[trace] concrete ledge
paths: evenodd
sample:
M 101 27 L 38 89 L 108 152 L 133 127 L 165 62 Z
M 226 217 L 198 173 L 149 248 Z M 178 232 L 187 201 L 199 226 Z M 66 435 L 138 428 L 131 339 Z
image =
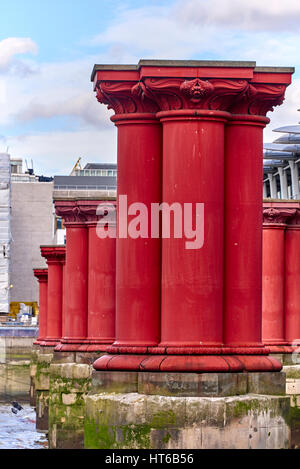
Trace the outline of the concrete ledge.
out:
M 254 395 L 249 394 L 242 396 L 214 398 L 202 397 L 178 397 L 146 395 L 135 393 L 103 393 L 96 395 L 87 395 L 86 403 L 84 446 L 88 449 L 220 449 L 268 449 L 289 448 L 290 444 L 289 411 L 289 397 Z

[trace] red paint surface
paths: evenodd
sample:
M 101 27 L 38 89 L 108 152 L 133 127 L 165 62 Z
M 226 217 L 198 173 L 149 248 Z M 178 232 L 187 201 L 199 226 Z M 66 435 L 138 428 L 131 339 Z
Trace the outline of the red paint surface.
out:
M 174 347 L 198 347 L 210 345 L 223 345 L 223 257 L 224 205 L 223 201 L 224 187 L 224 124 L 227 114 L 220 112 L 199 112 L 199 117 L 193 117 L 194 111 L 171 112 L 158 113 L 163 123 L 163 200 L 170 205 L 178 201 L 182 207 L 188 202 L 193 204 L 193 216 L 195 221 L 196 203 L 204 203 L 204 246 L 200 249 L 186 250 L 187 237 L 175 238 L 171 230 L 171 238 L 162 240 L 162 314 L 161 346 Z
M 248 345 L 249 349 L 253 346 L 262 346 L 261 327 L 262 305 L 262 174 L 263 128 L 268 121 L 266 118 L 257 116 L 233 116 L 226 129 L 225 149 L 225 259 L 224 278 L 225 282 L 224 301 L 224 343 L 228 346 Z
M 66 227 L 66 264 L 65 268 L 66 274 L 66 306 L 65 335 L 62 341 L 64 343 L 79 343 L 87 338 L 87 316 L 88 260 L 88 234 L 86 226 L 78 224 L 79 225 L 71 225 Z
M 300 224 L 288 226 L 286 233 L 286 241 L 285 245 L 286 251 L 285 253 L 286 257 L 285 269 L 286 273 L 285 296 L 285 336 L 287 341 L 291 343 L 295 340 L 300 341 L 300 261 Z
M 264 226 L 263 233 L 263 285 L 262 308 L 263 313 L 262 332 L 263 342 L 269 344 L 285 345 L 285 306 L 284 302 L 285 290 L 285 224 L 275 226 Z
M 97 229 L 95 224 L 88 226 L 88 341 L 96 343 L 104 343 L 108 344 L 113 342 L 115 337 L 115 277 L 116 255 L 116 240 L 112 238 L 100 239 L 97 235 Z
M 129 237 L 125 239 L 117 238 L 116 249 L 116 340 L 115 345 L 119 347 L 128 345 L 139 346 L 156 345 L 160 338 L 160 295 L 161 273 L 161 239 L 141 238 L 133 239 Z M 143 202 L 149 210 L 149 221 L 151 203 L 161 203 L 161 130 L 159 122 L 150 114 L 122 115 L 122 119 L 112 118 L 118 127 L 118 170 L 117 191 L 118 195 L 127 195 L 128 206 L 134 202 Z M 128 224 L 134 217 L 128 216 Z
M 35 344 L 38 344 L 44 340 L 47 336 L 47 300 L 48 292 L 47 294 L 48 284 L 48 269 L 35 269 L 34 272 L 35 277 L 38 279 L 39 283 L 39 333 L 38 338 L 35 342 Z

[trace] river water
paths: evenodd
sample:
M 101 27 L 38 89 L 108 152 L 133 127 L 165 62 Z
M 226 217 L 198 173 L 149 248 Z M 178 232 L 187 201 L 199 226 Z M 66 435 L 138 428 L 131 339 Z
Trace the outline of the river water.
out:
M 0 449 L 44 449 L 48 448 L 48 442 L 45 434 L 37 432 L 35 427 L 36 417 L 35 410 L 27 404 L 22 404 L 23 409 L 16 414 L 11 411 L 12 405 L 9 403 L 0 403 Z

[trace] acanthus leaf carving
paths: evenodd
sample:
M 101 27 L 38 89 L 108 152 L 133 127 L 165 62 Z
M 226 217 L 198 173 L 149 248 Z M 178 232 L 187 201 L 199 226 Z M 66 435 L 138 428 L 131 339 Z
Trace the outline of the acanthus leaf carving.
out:
M 249 88 L 241 100 L 234 104 L 230 111 L 236 114 L 243 114 L 258 115 L 265 116 L 269 112 L 274 110 L 274 107 L 283 103 L 286 87 L 286 85 L 279 85 L 257 84 L 250 84 Z
M 143 93 L 151 94 L 157 101 L 161 111 L 187 109 L 200 109 L 228 111 L 233 102 L 241 96 L 245 94 L 249 87 L 247 80 L 230 80 L 220 79 L 202 80 L 198 78 L 186 80 L 182 79 L 145 79 Z
M 125 82 L 103 81 L 98 84 L 96 90 L 96 97 L 99 102 L 107 105 L 109 109 L 113 109 L 116 114 L 128 114 L 142 112 L 156 113 L 158 110 L 156 103 L 151 101 L 147 96 L 139 92 L 139 84 L 135 82 Z

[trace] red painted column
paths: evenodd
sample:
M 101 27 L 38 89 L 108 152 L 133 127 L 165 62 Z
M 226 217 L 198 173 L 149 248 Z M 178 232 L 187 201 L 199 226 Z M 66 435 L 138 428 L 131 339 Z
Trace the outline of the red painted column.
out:
M 115 110 L 116 114 L 111 119 L 118 128 L 118 171 L 117 186 L 118 208 L 118 234 L 116 244 L 116 339 L 109 351 L 120 353 L 139 352 L 143 353 L 147 351 L 147 347 L 157 345 L 160 339 L 160 300 L 161 278 L 161 243 L 159 238 L 146 237 L 142 234 L 135 237 L 128 236 L 128 228 L 135 217 L 139 214 L 138 209 L 135 215 L 128 214 L 129 207 L 136 203 L 143 203 L 148 212 L 149 231 L 151 217 L 150 213 L 151 203 L 161 203 L 161 126 L 155 114 L 158 109 L 157 105 L 146 97 L 142 97 L 137 82 L 137 75 L 136 71 L 131 71 L 122 78 L 121 84 L 99 76 L 96 82 L 97 99 Z M 120 196 L 126 197 L 121 202 Z
M 100 238 L 98 234 L 98 227 L 101 225 L 104 229 L 105 223 L 103 218 L 103 224 L 101 216 L 97 222 L 96 210 L 96 206 L 94 216 L 90 212 L 89 219 L 94 218 L 95 221 L 88 221 L 88 323 L 87 327 L 88 333 L 88 342 L 87 351 L 106 351 L 107 345 L 113 343 L 115 336 L 115 291 L 116 259 L 116 227 L 109 226 L 115 233 L 111 233 L 112 237 Z M 115 211 L 115 202 L 110 202 L 102 201 L 96 203 L 102 207 L 102 213 L 110 211 Z
M 62 333 L 61 337 L 65 337 L 65 332 L 66 312 L 66 286 L 66 249 L 65 247 L 64 255 L 62 258 Z
M 263 226 L 263 258 L 262 271 L 263 275 L 262 292 L 262 335 L 263 341 L 273 353 L 282 353 L 288 351 L 287 343 L 285 339 L 285 231 L 288 218 L 295 214 L 295 210 L 280 208 L 274 208 L 270 207 L 263 210 L 264 223 Z
M 45 345 L 52 346 L 57 345 L 61 338 L 62 334 L 62 294 L 63 290 L 62 269 L 63 258 L 65 253 L 65 246 L 41 246 L 41 255 L 46 258 L 48 266 L 48 278 L 47 301 L 47 335 L 44 340 Z
M 285 267 L 285 336 L 286 341 L 291 345 L 295 341 L 300 342 L 300 273 L 300 210 L 298 209 L 295 216 L 288 225 L 286 230 L 285 251 L 286 260 Z
M 34 276 L 38 279 L 39 285 L 39 332 L 38 339 L 33 344 L 43 345 L 43 342 L 47 335 L 47 300 L 48 278 L 48 269 L 34 269 Z
M 63 324 L 64 332 L 61 342 L 56 348 L 57 351 L 105 351 L 108 345 L 114 341 L 115 335 L 115 290 L 116 240 L 115 225 L 113 234 L 102 239 L 98 235 L 98 227 L 102 219 L 105 225 L 106 220 L 103 216 L 107 210 L 115 210 L 115 202 L 104 200 L 68 200 L 66 201 L 55 201 L 56 213 L 64 219 L 67 232 L 64 288 L 64 320 Z M 103 211 L 98 213 L 98 209 Z
M 161 244 L 160 239 L 121 237 L 119 232 L 116 249 L 116 340 L 114 344 L 115 349 L 135 347 L 137 350 L 144 351 L 146 347 L 158 345 L 160 337 L 160 293 L 161 271 Z M 127 208 L 132 204 L 141 202 L 146 206 L 150 215 L 151 203 L 161 203 L 161 127 L 159 121 L 151 114 L 114 116 L 113 120 L 118 128 L 118 173 L 117 190 L 118 198 L 122 195 L 127 195 Z M 128 215 L 127 229 L 133 217 Z M 120 214 L 120 199 L 118 207 Z
M 233 116 L 227 126 L 225 144 L 225 178 L 226 182 L 225 191 L 225 261 L 224 324 L 224 341 L 227 347 L 245 348 L 250 354 L 255 347 L 255 353 L 264 352 L 261 335 L 262 299 L 262 169 L 263 129 L 269 121 L 266 117 L 243 115 Z
M 87 312 L 88 290 L 88 231 L 86 223 L 86 216 L 77 205 L 76 201 L 55 201 L 55 205 L 56 213 L 63 218 L 66 229 L 65 279 L 64 283 L 65 289 L 65 304 L 64 335 L 56 349 L 58 351 L 75 351 L 80 349 L 87 339 Z
M 199 221 L 204 227 L 204 246 L 197 249 L 187 249 L 186 244 L 188 240 L 185 236 L 176 239 L 174 234 L 162 241 L 162 326 L 160 347 L 166 347 L 169 353 L 189 353 L 189 348 L 193 347 L 196 353 L 208 348 L 221 347 L 223 342 L 223 259 L 224 205 L 223 201 L 224 187 L 224 125 L 229 115 L 223 111 L 187 110 L 158 112 L 163 125 L 163 201 L 171 205 L 178 202 L 183 209 L 186 202 L 193 203 L 193 218 L 196 219 L 196 203 L 204 203 L 204 219 Z M 202 183 L 198 183 L 200 174 Z

